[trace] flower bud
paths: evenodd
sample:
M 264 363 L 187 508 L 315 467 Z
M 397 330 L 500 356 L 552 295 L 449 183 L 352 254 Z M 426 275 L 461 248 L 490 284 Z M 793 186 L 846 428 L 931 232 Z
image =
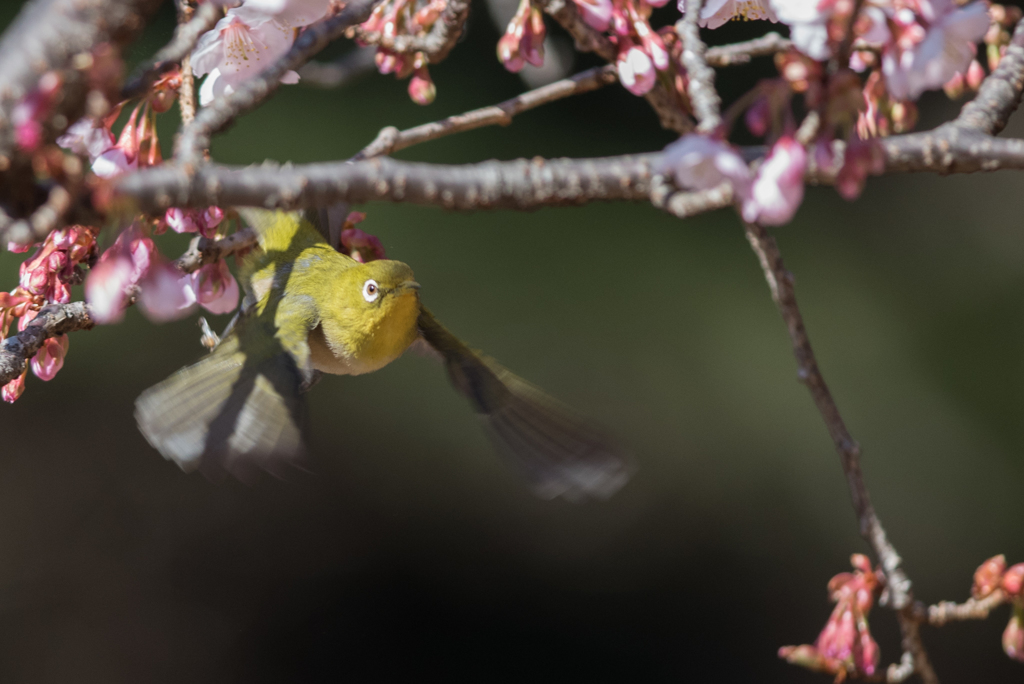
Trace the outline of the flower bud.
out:
M 1003 575 L 1006 569 L 1006 562 L 1004 554 L 1000 554 L 989 559 L 979 566 L 974 575 L 974 581 L 972 589 L 972 596 L 976 599 L 982 599 L 989 595 L 999 587 Z
M 977 91 L 985 77 L 985 73 L 983 68 L 979 62 L 976 59 L 971 61 L 966 74 L 965 79 L 967 86 L 973 90 Z
M 1009 657 L 1024 663 L 1024 606 L 1020 603 L 1014 604 L 1014 611 L 1008 624 L 1003 634 L 1002 643 L 1004 650 Z
M 20 376 L 9 382 L 0 389 L 0 396 L 6 403 L 12 403 L 18 399 L 24 391 L 27 368 Z
M 423 105 L 428 105 L 432 103 L 436 97 L 436 87 L 429 74 L 428 68 L 424 66 L 417 69 L 409 82 L 408 91 L 411 99 L 418 104 Z
M 191 276 L 191 287 L 196 301 L 210 312 L 216 314 L 224 314 L 234 310 L 238 303 L 239 295 L 239 288 L 237 282 L 228 269 L 226 262 L 222 260 L 204 266 Z
M 1024 589 L 1024 563 L 1018 563 L 1007 570 L 1002 578 L 1001 585 L 1004 591 L 1011 597 L 1021 597 Z
M 613 8 L 611 0 L 574 0 L 577 9 L 584 22 L 592 28 L 600 32 L 607 31 L 611 24 Z
M 69 343 L 67 334 L 45 340 L 44 344 L 32 359 L 30 364 L 33 372 L 38 378 L 44 381 L 50 381 L 62 367 Z
M 633 94 L 639 96 L 644 95 L 652 89 L 656 80 L 656 72 L 649 56 L 639 47 L 634 45 L 620 51 L 618 56 L 617 67 L 620 82 Z
M 139 293 L 138 302 L 142 311 L 151 321 L 160 323 L 178 319 L 190 313 L 195 301 L 190 285 L 191 276 L 182 274 L 170 263 L 161 258 L 152 264 L 139 284 Z

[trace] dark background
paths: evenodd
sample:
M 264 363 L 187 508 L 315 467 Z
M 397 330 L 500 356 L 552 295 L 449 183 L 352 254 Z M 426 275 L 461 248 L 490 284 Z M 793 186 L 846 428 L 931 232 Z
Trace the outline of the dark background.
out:
M 641 204 L 511 213 L 456 214 L 411 206 L 372 205 L 364 227 L 415 269 L 425 301 L 449 327 L 514 370 L 602 421 L 635 451 L 640 468 L 626 488 L 607 503 L 541 502 L 493 455 L 473 416 L 433 363 L 411 355 L 370 376 L 326 379 L 310 394 L 313 473 L 284 483 L 266 477 L 253 486 L 184 474 L 149 448 L 135 428 L 131 403 L 141 391 L 201 355 L 195 318 L 155 327 L 131 309 L 121 324 L 72 335 L 67 365 L 51 383 L 31 376 L 19 402 L 0 406 L 0 680 L 7 682 L 280 682 L 464 680 L 482 681 L 827 682 L 776 659 L 779 645 L 812 642 L 831 611 L 824 584 L 863 551 L 837 457 L 805 388 L 798 384 L 787 336 L 732 210 L 681 221 Z M 927 176 L 876 178 L 852 205 L 827 188 L 812 189 L 794 222 L 777 230 L 824 372 L 864 453 L 863 467 L 878 510 L 923 600 L 966 599 L 974 567 L 996 552 L 1024 561 L 1024 416 L 1024 238 L 1019 175 Z M 213 155 L 224 162 L 332 160 L 354 154 L 384 125 L 404 127 L 513 97 L 523 86 L 493 58 L 497 32 L 478 6 L 467 38 L 434 73 L 439 97 L 428 109 L 410 103 L 403 83 L 374 74 L 343 90 L 289 86 L 214 142 Z M 485 129 L 410 149 L 400 158 L 452 162 L 540 155 L 602 155 L 659 149 L 671 140 L 643 101 L 614 86 L 517 117 L 511 127 Z M 943 681 L 1021 681 L 1024 669 L 1001 654 L 1005 607 L 988 621 L 925 631 Z M 900 655 L 893 615 L 877 608 L 872 623 L 886 664 Z M 134 52 L 135 60 L 156 51 L 169 37 L 174 17 L 168 5 Z M 955 114 L 958 106 L 933 93 L 922 100 L 925 127 Z M 738 93 L 771 63 L 723 73 L 725 93 Z M 15 287 L 21 255 L 0 254 L 0 290 Z M 717 44 L 764 29 L 753 24 L 729 26 L 711 36 Z M 165 150 L 177 124 L 176 111 L 163 116 Z M 176 235 L 159 241 L 171 257 L 186 247 Z M 17 8 L 3 4 L 1 26 Z

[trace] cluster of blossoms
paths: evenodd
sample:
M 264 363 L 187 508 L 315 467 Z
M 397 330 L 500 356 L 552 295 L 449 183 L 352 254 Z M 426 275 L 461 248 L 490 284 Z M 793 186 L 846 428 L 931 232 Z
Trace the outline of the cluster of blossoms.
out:
M 1011 618 L 1003 634 L 1002 643 L 1004 651 L 1011 658 L 1024 663 L 1024 563 L 1019 563 L 1007 568 L 1004 554 L 986 560 L 975 572 L 972 590 L 972 597 L 978 600 L 987 598 L 1000 590 L 1012 605 Z
M 0 292 L 0 341 L 5 339 L 14 320 L 18 319 L 17 328 L 20 333 L 34 319 L 41 307 L 53 303 L 67 303 L 71 300 L 70 285 L 81 281 L 82 274 L 81 265 L 87 265 L 97 257 L 96 230 L 83 226 L 72 226 L 53 231 L 42 244 L 38 245 L 35 254 L 21 265 L 19 284 L 12 292 Z M 45 381 L 52 379 L 61 368 L 68 348 L 68 339 L 65 334 L 55 338 L 49 338 L 31 360 L 30 366 L 36 376 Z M 20 376 L 3 386 L 0 393 L 4 401 L 14 402 L 24 390 L 27 369 Z M 10 252 L 26 252 L 29 248 L 9 244 Z
M 378 238 L 354 227 L 365 219 L 365 212 L 352 212 L 347 216 L 340 233 L 340 242 L 339 251 L 348 255 L 360 263 L 386 258 L 385 250 Z
M 402 36 L 424 38 L 439 20 L 448 0 L 429 0 L 425 3 L 414 0 L 387 0 L 375 7 L 369 19 L 358 27 L 357 42 L 364 46 L 370 44 L 366 38 L 374 37 L 376 42 L 394 42 L 395 37 Z M 379 45 L 374 59 L 380 74 L 394 74 L 399 80 L 411 77 L 407 88 L 411 99 L 418 104 L 425 105 L 432 103 L 436 96 L 436 87 L 429 74 L 427 55 L 422 51 L 401 52 Z
M 232 93 L 238 85 L 257 76 L 289 51 L 300 29 L 325 17 L 331 8 L 331 0 L 245 0 L 239 6 L 230 8 L 214 28 L 201 37 L 191 55 L 191 66 L 196 77 L 207 76 L 200 89 L 200 105 L 207 106 L 217 97 Z M 280 79 L 282 83 L 293 84 L 299 82 L 299 74 L 289 70 Z
M 878 667 L 880 653 L 878 645 L 870 633 L 867 616 L 874 601 L 874 596 L 880 585 L 879 571 L 872 571 L 870 561 L 865 555 L 855 554 L 851 557 L 851 563 L 856 570 L 852 573 L 841 573 L 833 577 L 828 584 L 829 595 L 836 605 L 826 625 L 813 645 L 787 646 L 779 649 L 779 656 L 790 662 L 815 670 L 835 675 L 837 682 L 842 680 L 849 674 L 868 676 L 874 675 Z

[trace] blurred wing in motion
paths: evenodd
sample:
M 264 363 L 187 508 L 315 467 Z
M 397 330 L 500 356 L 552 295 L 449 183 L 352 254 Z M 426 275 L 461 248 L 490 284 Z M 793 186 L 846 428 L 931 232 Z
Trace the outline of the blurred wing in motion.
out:
M 419 327 L 424 340 L 443 356 L 452 383 L 484 419 L 487 432 L 500 451 L 523 469 L 538 495 L 544 498 L 563 496 L 569 499 L 580 499 L 587 495 L 606 499 L 623 486 L 631 473 L 630 459 L 609 437 L 563 404 L 493 361 L 471 350 L 440 324 L 427 309 L 423 307 L 419 320 Z
M 257 354 L 243 349 L 237 333 L 232 333 L 208 356 L 142 393 L 136 401 L 136 417 L 140 430 L 151 445 L 187 472 L 199 469 L 211 475 L 224 469 L 242 480 L 251 480 L 260 468 L 282 477 L 289 465 L 298 466 L 303 450 L 301 426 L 303 410 L 302 390 L 310 378 L 304 378 L 292 356 L 285 351 L 269 354 Z

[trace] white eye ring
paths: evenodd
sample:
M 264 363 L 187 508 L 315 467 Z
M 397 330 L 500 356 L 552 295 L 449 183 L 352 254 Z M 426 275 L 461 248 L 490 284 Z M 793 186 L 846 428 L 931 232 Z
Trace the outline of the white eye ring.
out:
M 380 290 L 378 283 L 372 279 L 368 279 L 364 284 L 362 290 L 362 295 L 367 302 L 372 302 L 379 298 Z

